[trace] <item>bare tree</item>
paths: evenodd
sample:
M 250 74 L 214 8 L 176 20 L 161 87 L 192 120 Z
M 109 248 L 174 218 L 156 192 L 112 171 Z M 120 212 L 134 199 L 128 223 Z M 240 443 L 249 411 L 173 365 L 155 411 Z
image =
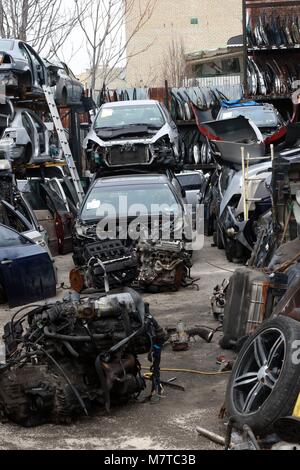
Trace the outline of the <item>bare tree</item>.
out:
M 162 78 L 168 81 L 169 86 L 176 87 L 182 86 L 186 73 L 186 64 L 184 43 L 182 38 L 174 35 L 171 40 L 163 56 L 162 69 Z
M 1 37 L 20 39 L 27 42 L 33 46 L 38 53 L 44 52 L 50 58 L 56 54 L 78 22 L 78 15 L 82 16 L 87 7 L 82 0 L 76 2 L 76 12 L 75 9 L 75 0 L 73 0 L 69 7 L 61 0 L 0 0 L 0 31 Z
M 136 51 L 130 56 L 126 55 L 127 47 L 139 30 L 145 25 L 152 15 L 157 0 L 95 0 L 88 6 L 88 13 L 83 17 L 77 9 L 77 15 L 79 18 L 79 24 L 85 36 L 90 65 L 89 69 L 90 87 L 94 89 L 98 76 L 106 84 L 118 75 L 120 65 L 132 57 L 145 51 L 151 44 L 145 46 L 140 50 Z M 131 20 L 132 24 L 127 30 L 127 34 L 125 34 L 125 27 Z M 77 5 L 79 0 L 75 0 Z

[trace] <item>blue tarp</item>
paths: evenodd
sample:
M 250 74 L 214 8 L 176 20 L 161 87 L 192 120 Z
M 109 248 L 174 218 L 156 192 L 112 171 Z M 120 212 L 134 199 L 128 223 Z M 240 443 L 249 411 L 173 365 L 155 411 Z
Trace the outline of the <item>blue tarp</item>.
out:
M 254 101 L 250 101 L 232 100 L 223 100 L 221 103 L 221 107 L 224 108 L 238 107 L 253 106 L 262 106 L 262 104 Z

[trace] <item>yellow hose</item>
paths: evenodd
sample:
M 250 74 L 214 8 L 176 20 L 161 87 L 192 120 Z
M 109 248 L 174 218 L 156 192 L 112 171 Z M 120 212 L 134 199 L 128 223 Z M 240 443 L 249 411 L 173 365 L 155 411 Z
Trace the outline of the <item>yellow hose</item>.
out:
M 168 368 L 160 368 L 160 371 L 163 372 L 178 372 L 189 373 L 199 375 L 209 376 L 216 375 L 221 375 L 230 373 L 232 371 L 210 372 L 201 371 L 189 369 Z M 151 370 L 147 367 L 142 366 L 141 369 L 150 371 Z

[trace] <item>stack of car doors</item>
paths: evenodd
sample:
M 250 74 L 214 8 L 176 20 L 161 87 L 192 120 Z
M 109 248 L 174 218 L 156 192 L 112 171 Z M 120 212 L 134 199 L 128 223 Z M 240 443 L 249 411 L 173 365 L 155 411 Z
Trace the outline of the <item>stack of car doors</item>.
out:
M 40 225 L 44 227 L 48 235 L 48 242 L 50 250 L 53 256 L 60 254 L 65 254 L 72 251 L 72 228 L 74 219 L 77 213 L 78 199 L 76 192 L 71 180 L 66 174 L 64 168 L 60 166 L 55 167 L 44 168 L 42 175 L 39 169 L 32 169 L 27 171 L 28 179 L 18 180 L 18 186 L 21 191 L 24 198 L 32 209 Z
M 283 10 L 284 5 L 274 4 L 267 8 L 263 9 L 256 8 L 248 2 L 247 7 L 248 18 L 246 26 L 248 59 L 247 64 L 247 94 L 253 96 L 259 95 L 266 96 L 266 95 L 279 97 L 286 96 L 293 90 L 293 82 L 299 80 L 300 74 L 299 62 L 300 44 L 299 20 L 300 12 L 299 5 L 295 1 L 295 6 L 291 5 L 289 9 Z

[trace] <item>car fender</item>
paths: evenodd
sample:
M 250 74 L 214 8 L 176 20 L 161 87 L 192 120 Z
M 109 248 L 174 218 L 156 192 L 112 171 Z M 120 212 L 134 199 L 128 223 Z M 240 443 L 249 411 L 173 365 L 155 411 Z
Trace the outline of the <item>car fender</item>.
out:
M 7 127 L 4 132 L 3 137 L 7 137 L 10 132 L 15 133 L 16 137 L 15 140 L 15 144 L 18 145 L 24 145 L 24 146 L 31 142 L 31 140 L 25 128 L 23 127 Z

